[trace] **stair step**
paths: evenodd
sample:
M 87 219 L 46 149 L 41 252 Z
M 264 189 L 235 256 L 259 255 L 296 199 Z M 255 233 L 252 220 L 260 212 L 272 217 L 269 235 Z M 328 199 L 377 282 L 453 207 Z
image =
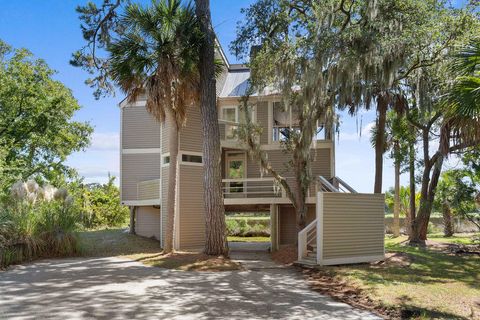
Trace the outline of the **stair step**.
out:
M 294 265 L 306 267 L 316 267 L 317 265 L 316 260 L 314 259 L 309 259 L 303 258 L 303 259 L 295 261 L 294 264 Z

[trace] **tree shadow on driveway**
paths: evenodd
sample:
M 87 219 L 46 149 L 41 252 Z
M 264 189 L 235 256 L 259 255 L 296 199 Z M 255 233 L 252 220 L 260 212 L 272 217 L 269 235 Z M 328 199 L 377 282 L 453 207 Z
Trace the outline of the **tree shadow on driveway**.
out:
M 170 270 L 145 266 L 140 263 L 126 259 L 108 257 L 110 258 L 85 258 L 45 260 L 22 266 L 17 266 L 5 272 L 0 273 L 0 318 L 93 318 L 116 319 L 124 318 L 157 319 L 226 319 L 333 319 L 360 319 L 377 318 L 371 314 L 334 301 L 310 290 L 300 274 L 288 268 L 223 272 L 191 272 Z

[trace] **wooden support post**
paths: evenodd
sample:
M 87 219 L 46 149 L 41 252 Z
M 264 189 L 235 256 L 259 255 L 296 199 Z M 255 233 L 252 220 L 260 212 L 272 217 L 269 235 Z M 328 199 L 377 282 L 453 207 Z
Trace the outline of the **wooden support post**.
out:
M 271 251 L 273 252 L 278 250 L 278 242 L 279 244 L 278 237 L 278 205 L 274 204 L 270 204 L 270 221 L 271 227 L 270 225 L 271 231 Z
M 129 207 L 130 211 L 130 224 L 129 233 L 134 235 L 136 234 L 135 229 L 135 220 L 136 208 L 135 206 L 131 206 Z

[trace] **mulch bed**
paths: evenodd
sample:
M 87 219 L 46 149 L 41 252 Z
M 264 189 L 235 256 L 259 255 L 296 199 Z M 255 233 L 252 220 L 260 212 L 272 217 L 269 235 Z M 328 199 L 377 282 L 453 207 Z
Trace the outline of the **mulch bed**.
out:
M 283 246 L 278 250 L 276 251 L 271 254 L 271 258 L 277 263 L 287 265 L 291 265 L 298 259 L 297 248 L 295 245 L 285 245 L 287 246 Z
M 372 312 L 382 317 L 389 319 L 403 319 L 402 310 L 398 310 L 391 308 L 386 308 L 370 298 L 363 289 L 337 277 L 332 273 L 324 270 L 310 269 L 304 269 L 303 273 L 312 289 L 316 291 L 329 296 L 337 301 L 346 303 L 352 306 Z

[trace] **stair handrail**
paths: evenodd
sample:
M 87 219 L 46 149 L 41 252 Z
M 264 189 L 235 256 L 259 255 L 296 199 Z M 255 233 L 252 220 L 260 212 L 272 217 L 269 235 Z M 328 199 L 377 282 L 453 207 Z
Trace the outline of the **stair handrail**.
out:
M 325 186 L 327 190 L 329 190 L 331 192 L 339 192 L 339 190 L 329 182 L 326 178 L 322 176 L 318 176 L 318 180 L 320 184 L 320 188 L 321 186 Z
M 317 220 L 315 219 L 303 229 L 298 233 L 298 259 L 299 261 L 303 259 L 307 254 L 307 244 L 308 246 L 307 239 L 307 233 L 312 230 L 316 228 L 317 222 Z
M 343 180 L 340 178 L 336 176 L 334 178 L 337 182 L 337 183 L 341 185 L 351 193 L 356 193 L 358 192 L 354 189 Z

